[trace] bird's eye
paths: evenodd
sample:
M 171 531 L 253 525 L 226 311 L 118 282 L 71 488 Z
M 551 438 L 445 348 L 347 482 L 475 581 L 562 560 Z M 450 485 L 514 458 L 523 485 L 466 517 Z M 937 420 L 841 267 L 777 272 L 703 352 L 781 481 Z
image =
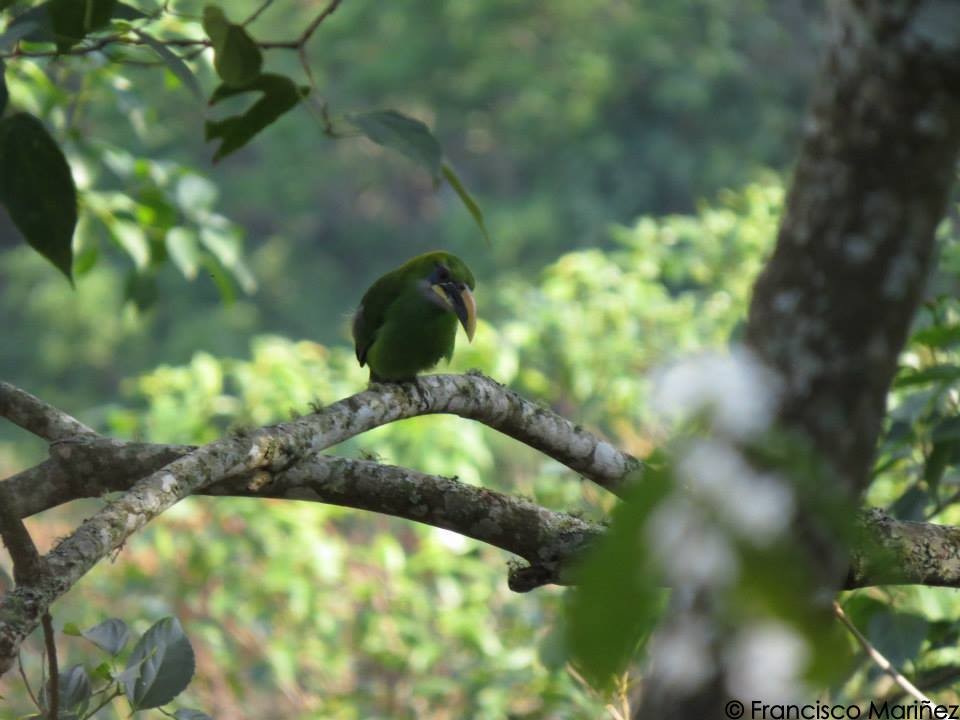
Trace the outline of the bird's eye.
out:
M 445 266 L 439 265 L 435 272 L 436 278 L 440 281 L 447 281 L 450 277 L 449 272 Z

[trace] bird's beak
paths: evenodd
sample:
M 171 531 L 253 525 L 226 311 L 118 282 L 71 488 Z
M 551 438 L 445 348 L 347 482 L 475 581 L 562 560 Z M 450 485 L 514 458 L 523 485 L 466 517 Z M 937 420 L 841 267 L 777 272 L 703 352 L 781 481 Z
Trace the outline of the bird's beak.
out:
M 458 318 L 466 333 L 468 340 L 472 341 L 476 328 L 476 305 L 475 298 L 467 286 L 460 287 L 452 283 L 434 284 L 431 288 L 439 295 Z

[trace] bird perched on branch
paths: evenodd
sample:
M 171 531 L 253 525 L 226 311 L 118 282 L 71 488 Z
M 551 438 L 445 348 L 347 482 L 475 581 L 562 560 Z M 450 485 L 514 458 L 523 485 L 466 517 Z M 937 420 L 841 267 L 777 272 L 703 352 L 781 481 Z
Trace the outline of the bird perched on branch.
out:
M 443 357 L 450 361 L 454 350 L 458 319 L 472 342 L 476 324 L 476 304 L 471 290 L 475 287 L 475 279 L 471 271 L 461 259 L 447 252 L 433 251 L 413 258 L 379 278 L 365 293 L 354 316 L 352 329 L 357 358 L 361 366 L 369 365 L 371 382 L 399 382 L 411 380 L 419 373 L 433 367 Z

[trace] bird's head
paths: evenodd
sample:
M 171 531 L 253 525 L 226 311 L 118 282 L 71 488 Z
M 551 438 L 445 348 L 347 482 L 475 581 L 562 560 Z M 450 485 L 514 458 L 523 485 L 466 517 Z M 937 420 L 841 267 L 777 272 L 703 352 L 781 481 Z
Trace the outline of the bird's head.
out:
M 447 252 L 436 251 L 417 258 L 425 296 L 431 302 L 456 315 L 467 334 L 468 339 L 472 341 L 476 327 L 476 305 L 472 290 L 475 286 L 475 280 L 471 271 L 461 259 Z

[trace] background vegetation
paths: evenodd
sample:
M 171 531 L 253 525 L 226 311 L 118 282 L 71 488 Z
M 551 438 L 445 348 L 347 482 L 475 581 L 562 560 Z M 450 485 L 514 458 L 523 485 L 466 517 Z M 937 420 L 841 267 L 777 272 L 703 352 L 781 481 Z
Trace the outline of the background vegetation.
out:
M 67 152 L 81 195 L 81 223 L 75 242 L 76 290 L 29 248 L 0 214 L 0 375 L 115 435 L 164 442 L 204 442 L 239 428 L 264 424 L 351 393 L 366 382 L 348 344 L 347 320 L 368 282 L 410 255 L 439 246 L 462 255 L 477 272 L 481 323 L 474 345 L 459 348 L 453 370 L 476 367 L 645 456 L 662 438 L 646 409 L 647 371 L 682 353 L 724 345 L 737 336 L 751 284 L 771 244 L 817 50 L 817 5 L 775 0 L 679 0 L 657 3 L 555 0 L 548 4 L 462 0 L 381 3 L 347 0 L 308 46 L 316 92 L 241 151 L 212 165 L 213 146 L 201 138 L 206 109 L 164 66 L 129 64 L 150 58 L 137 49 L 53 59 L 16 57 L 5 68 L 12 105 L 41 117 Z M 58 604 L 57 622 L 87 627 L 113 615 L 142 631 L 165 614 L 180 617 L 198 653 L 198 674 L 183 701 L 220 717 L 450 718 L 599 717 L 605 703 L 566 668 L 561 645 L 563 592 L 549 587 L 521 597 L 506 590 L 503 554 L 446 532 L 336 508 L 256 501 L 192 499 L 175 508 Z M 910 352 L 887 443 L 870 498 L 907 518 L 949 516 L 958 433 L 945 419 L 956 401 L 953 374 L 929 366 L 955 367 L 957 251 L 947 227 L 939 274 Z M 419 418 L 369 433 L 339 449 L 532 496 L 542 504 L 600 518 L 608 501 L 550 462 L 472 424 L 448 418 Z M 861 591 L 848 600 L 848 614 L 893 661 L 948 684 L 960 666 L 950 622 L 960 611 L 952 590 Z M 393 107 L 426 122 L 481 205 L 492 240 L 488 247 L 451 188 L 436 189 L 428 173 L 360 137 L 331 137 L 320 111 L 324 102 L 340 135 L 348 112 Z M 279 0 L 250 26 L 259 39 L 295 38 L 317 8 Z M 0 477 L 31 464 L 40 450 L 26 436 L 1 428 Z M 198 36 L 202 2 L 174 2 L 161 30 Z M 34 519 L 30 529 L 50 543 L 84 508 L 75 506 Z M 867 666 L 854 669 L 840 697 L 874 697 L 883 683 Z M 266 68 L 308 82 L 293 51 L 269 52 Z M 0 690 L 11 718 L 31 708 L 19 681 L 3 680 Z M 217 84 L 209 52 L 190 64 L 206 92 Z M 66 638 L 61 648 L 73 662 L 86 658 L 90 647 Z M 256 3 L 230 3 L 232 20 L 248 16 Z M 13 14 L 38 3 L 22 2 L 5 11 Z M 26 668 L 38 676 L 38 656 Z

